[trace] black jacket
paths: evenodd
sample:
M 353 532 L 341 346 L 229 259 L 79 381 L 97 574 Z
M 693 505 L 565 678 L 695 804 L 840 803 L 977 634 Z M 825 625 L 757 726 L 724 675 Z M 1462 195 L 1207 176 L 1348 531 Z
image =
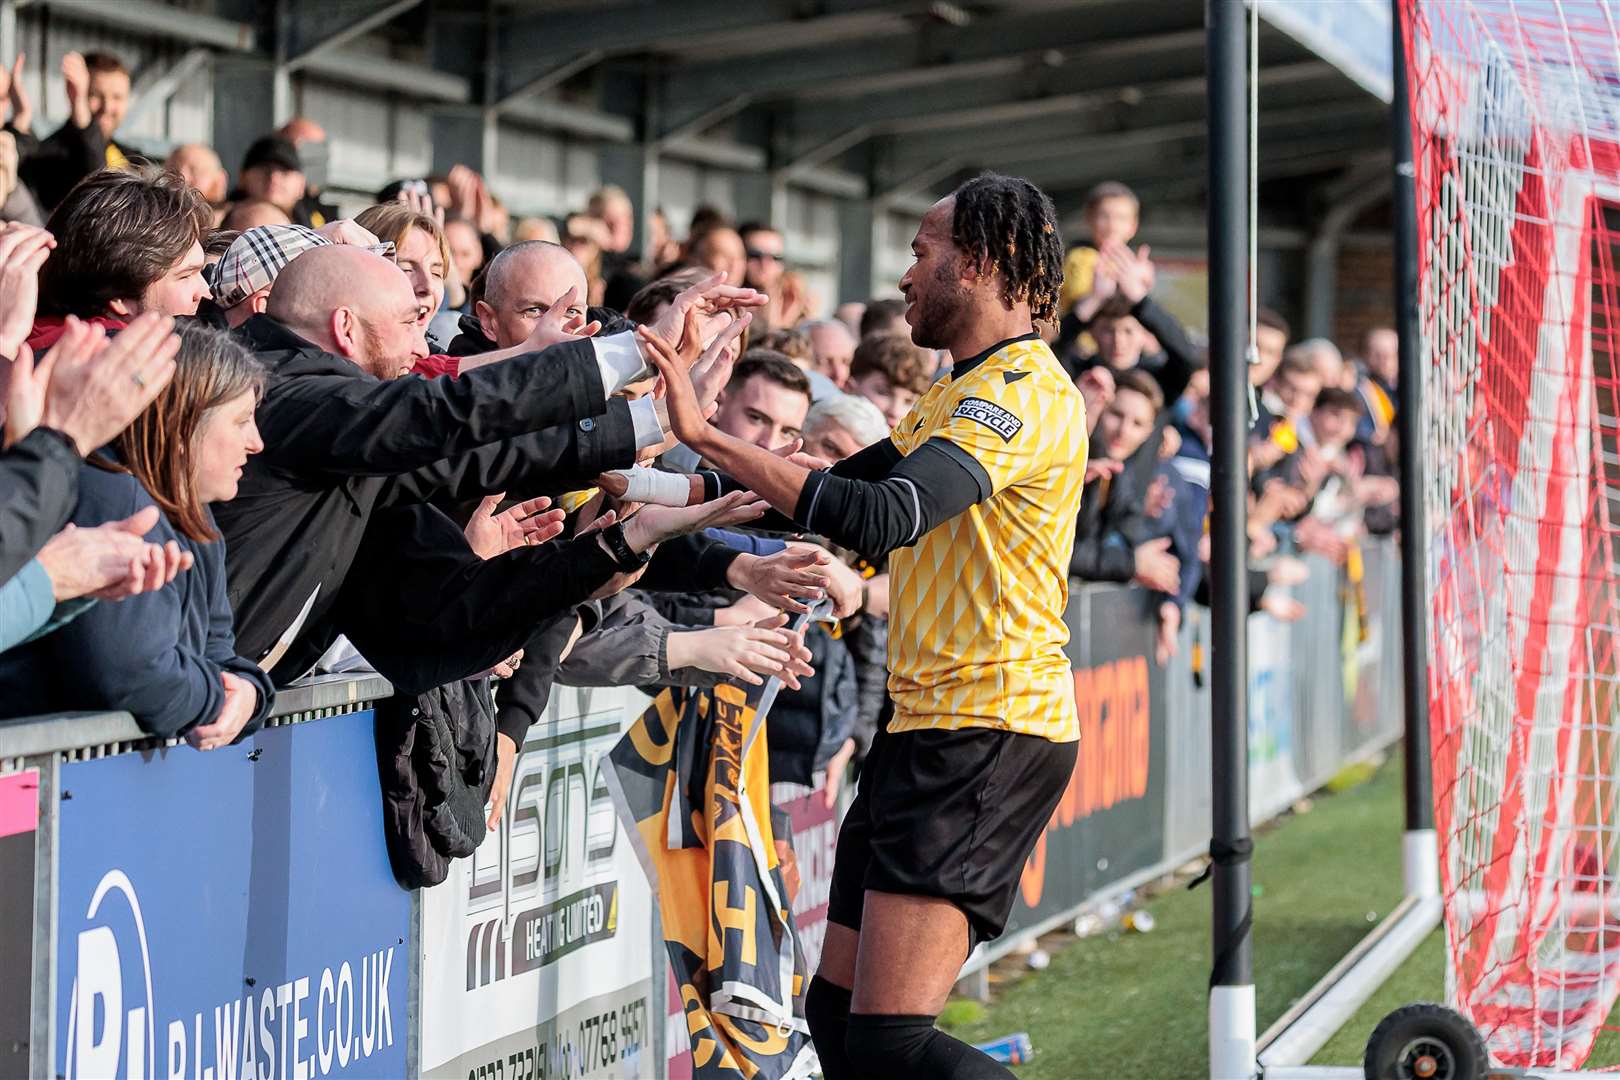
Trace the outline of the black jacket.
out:
M 181 736 L 196 726 L 214 722 L 225 699 L 220 673 L 228 671 L 258 688 L 258 706 L 244 734 L 257 729 L 273 706 L 274 692 L 268 677 L 252 662 L 237 654 L 225 586 L 225 558 L 221 542 L 202 543 L 185 538 L 163 517 L 147 539 L 159 544 L 172 540 L 194 555 L 194 565 L 161 589 L 116 602 L 99 602 L 57 631 L 0 655 L 0 712 L 12 717 L 64 711 L 127 710 L 145 732 L 162 737 Z M 83 529 L 122 519 L 154 503 L 139 481 L 127 474 L 108 471 L 81 463 L 80 498 L 72 520 Z
M 1145 504 L 1147 492 L 1157 468 L 1157 439 L 1150 439 L 1127 460 L 1118 476 L 1094 480 L 1084 488 L 1077 524 L 1075 549 L 1071 557 L 1070 575 L 1089 581 L 1129 582 L 1135 575 L 1135 547 L 1148 538 L 1149 524 Z
M 1179 321 L 1148 295 L 1132 307 L 1130 314 L 1160 342 L 1162 353 L 1141 356 L 1137 367 L 1153 376 L 1159 383 L 1167 405 L 1175 402 L 1183 393 L 1194 372 L 1207 366 L 1207 355 L 1191 343 Z M 1090 323 L 1082 321 L 1071 312 L 1061 321 L 1059 338 L 1054 350 L 1074 377 L 1102 361 L 1095 358 L 1077 360 L 1073 358 L 1073 349 L 1080 335 L 1089 329 Z
M 46 542 L 67 523 L 79 494 L 79 480 L 82 463 L 75 448 L 65 436 L 48 429 L 36 428 L 8 450 L 0 451 L 0 584 L 10 579 L 39 552 Z
M 857 708 L 854 726 L 850 734 L 856 741 L 856 761 L 864 760 L 877 733 L 885 728 L 893 713 L 893 704 L 887 692 L 889 620 L 864 613 L 857 618 L 845 621 L 842 639 L 848 650 L 853 663 L 857 689 Z
M 402 693 L 416 694 L 487 670 L 525 646 L 538 627 L 582 603 L 614 574 L 614 563 L 594 536 L 519 548 L 485 561 L 469 548 L 459 526 L 435 506 L 409 505 L 381 508 L 373 514 L 328 619 L 317 627 L 320 654 L 338 632 L 347 635 L 357 650 Z
M 458 322 L 460 333 L 452 340 L 447 349 L 448 355 L 459 357 L 476 355 L 497 350 L 499 346 L 484 334 L 481 324 L 474 314 L 462 314 Z
M 374 727 L 387 849 L 395 877 L 405 889 L 437 885 L 447 878 L 450 860 L 471 855 L 487 834 L 484 809 L 496 772 L 495 725 L 488 678 L 455 682 L 414 696 L 397 695 L 378 704 Z
M 562 482 L 631 464 L 636 443 L 627 405 L 607 399 L 591 343 L 570 342 L 450 379 L 374 379 L 343 358 L 329 355 L 267 317 L 255 316 L 238 331 L 244 341 L 271 369 L 256 418 L 267 449 L 249 460 L 236 499 L 216 509 L 227 542 L 230 594 L 243 655 L 271 659 L 271 673 L 280 685 L 305 673 L 330 642 L 333 606 L 373 513 L 379 507 L 434 499 L 455 502 L 509 489 L 526 489 L 555 474 Z M 277 642 L 298 627 L 283 648 Z
M 769 775 L 772 783 L 784 782 L 813 787 L 815 772 L 823 768 L 855 730 L 859 711 L 859 693 L 855 663 L 844 640 L 833 638 L 824 626 L 814 625 L 806 629 L 805 642 L 810 651 L 813 674 L 802 678 L 798 691 L 783 686 L 767 717 Z

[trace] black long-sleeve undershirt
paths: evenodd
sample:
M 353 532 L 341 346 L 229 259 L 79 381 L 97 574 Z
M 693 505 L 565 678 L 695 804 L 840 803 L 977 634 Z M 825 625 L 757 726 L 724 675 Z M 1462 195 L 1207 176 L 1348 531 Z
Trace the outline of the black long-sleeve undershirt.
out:
M 968 453 L 946 439 L 932 438 L 906 456 L 889 440 L 881 441 L 825 471 L 809 473 L 791 519 L 775 513 L 760 523 L 760 527 L 814 532 L 875 561 L 898 547 L 909 546 L 941 524 L 989 497 L 994 490 L 985 469 Z M 708 497 L 744 487 L 734 479 L 709 471 L 705 475 Z

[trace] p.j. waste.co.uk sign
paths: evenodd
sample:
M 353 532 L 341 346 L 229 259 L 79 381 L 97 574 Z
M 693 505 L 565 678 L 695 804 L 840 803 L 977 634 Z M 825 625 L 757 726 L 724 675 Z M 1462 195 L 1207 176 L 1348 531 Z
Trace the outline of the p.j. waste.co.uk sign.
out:
M 406 1067 L 410 895 L 394 884 L 384 851 L 370 712 L 298 727 L 271 729 L 238 746 L 202 755 L 186 747 L 64 765 L 61 772 L 56 1073 L 68 1078 L 97 1077 L 307 1080 L 328 1076 L 404 1076 Z

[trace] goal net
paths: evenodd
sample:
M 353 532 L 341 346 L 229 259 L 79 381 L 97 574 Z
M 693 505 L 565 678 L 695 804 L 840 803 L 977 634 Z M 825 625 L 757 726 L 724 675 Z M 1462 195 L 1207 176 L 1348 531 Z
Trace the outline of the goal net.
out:
M 1620 520 L 1620 392 L 1615 371 L 1620 344 L 1620 280 L 1615 276 L 1620 219 L 1620 0 L 1401 0 L 1413 113 L 1424 395 L 1433 770 L 1448 944 L 1447 990 L 1452 1002 L 1479 1027 L 1497 1061 L 1514 1066 L 1574 1067 L 1584 1062 L 1620 991 L 1620 744 L 1616 741 L 1617 524 Z

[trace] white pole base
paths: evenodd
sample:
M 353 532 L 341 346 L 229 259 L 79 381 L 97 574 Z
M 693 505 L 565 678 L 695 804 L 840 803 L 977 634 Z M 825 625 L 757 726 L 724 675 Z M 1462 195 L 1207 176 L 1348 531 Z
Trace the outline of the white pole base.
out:
M 1406 896 L 1424 898 L 1440 896 L 1437 832 L 1432 829 L 1405 831 L 1402 837 L 1402 855 L 1403 879 Z
M 1211 988 L 1209 1002 L 1209 1055 L 1211 1080 L 1253 1080 L 1257 1075 L 1255 989 L 1252 984 L 1243 986 L 1218 986 Z

